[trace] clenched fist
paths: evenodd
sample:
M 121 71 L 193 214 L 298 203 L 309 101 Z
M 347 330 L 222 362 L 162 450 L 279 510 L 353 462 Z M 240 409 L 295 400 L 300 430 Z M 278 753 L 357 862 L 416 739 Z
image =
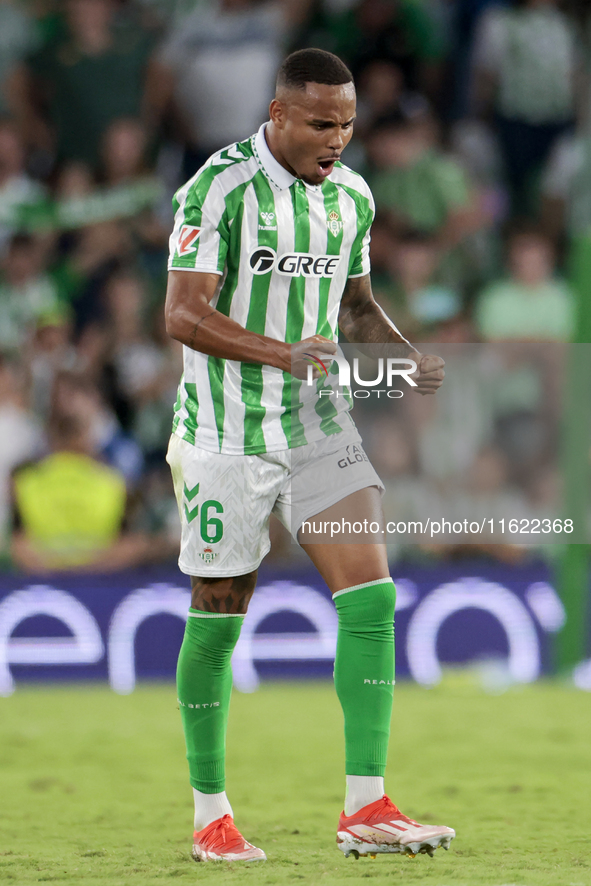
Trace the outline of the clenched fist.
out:
M 417 363 L 418 368 L 414 375 L 409 376 L 418 384 L 414 391 L 423 395 L 428 394 L 434 394 L 442 384 L 445 375 L 444 366 L 444 360 L 439 356 L 427 354 L 423 356 L 417 352 L 411 352 L 408 357 Z

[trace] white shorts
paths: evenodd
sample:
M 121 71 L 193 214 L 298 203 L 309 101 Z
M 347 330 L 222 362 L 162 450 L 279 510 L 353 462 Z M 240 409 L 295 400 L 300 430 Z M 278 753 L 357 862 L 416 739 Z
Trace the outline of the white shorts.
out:
M 302 523 L 356 491 L 371 486 L 384 488 L 361 445 L 361 439 L 356 431 L 340 433 L 295 449 L 254 455 L 224 455 L 207 451 L 190 444 L 173 433 L 167 455 L 181 518 L 182 530 L 179 569 L 187 575 L 225 577 L 245 574 L 256 569 L 270 549 L 269 522 L 271 512 L 276 515 L 296 539 Z

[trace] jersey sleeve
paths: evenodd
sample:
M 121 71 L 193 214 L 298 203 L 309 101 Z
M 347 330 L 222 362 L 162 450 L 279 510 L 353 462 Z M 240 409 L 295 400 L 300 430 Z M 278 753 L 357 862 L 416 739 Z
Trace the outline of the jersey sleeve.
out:
M 373 198 L 370 193 L 364 212 L 360 212 L 358 218 L 358 232 L 351 251 L 350 265 L 349 269 L 348 278 L 366 276 L 370 271 L 370 261 L 369 250 L 371 237 L 370 234 L 371 228 L 375 215 L 375 206 Z
M 190 187 L 184 186 L 175 196 L 173 203 L 175 210 L 175 221 L 169 244 L 168 270 L 184 270 L 218 274 L 223 275 L 229 240 L 229 229 L 226 204 L 222 193 L 215 178 L 211 179 L 208 168 Z

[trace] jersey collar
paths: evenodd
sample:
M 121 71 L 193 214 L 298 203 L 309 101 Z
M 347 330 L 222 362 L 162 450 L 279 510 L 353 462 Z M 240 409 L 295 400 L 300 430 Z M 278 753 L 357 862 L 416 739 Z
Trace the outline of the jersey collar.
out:
M 252 142 L 254 153 L 258 163 L 266 177 L 275 188 L 279 190 L 283 190 L 287 189 L 298 180 L 307 188 L 315 191 L 320 189 L 320 185 L 311 185 L 295 177 L 277 161 L 268 147 L 265 135 L 265 129 L 268 123 L 264 123 L 252 138 Z

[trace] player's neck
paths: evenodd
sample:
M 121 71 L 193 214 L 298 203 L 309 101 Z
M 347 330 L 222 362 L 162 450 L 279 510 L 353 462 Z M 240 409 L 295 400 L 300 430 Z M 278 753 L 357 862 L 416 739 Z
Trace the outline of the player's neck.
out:
M 264 133 L 265 141 L 271 153 L 280 165 L 296 178 L 300 178 L 296 171 L 291 167 L 283 155 L 279 146 L 279 139 L 278 134 L 272 122 L 270 122 L 265 126 Z

